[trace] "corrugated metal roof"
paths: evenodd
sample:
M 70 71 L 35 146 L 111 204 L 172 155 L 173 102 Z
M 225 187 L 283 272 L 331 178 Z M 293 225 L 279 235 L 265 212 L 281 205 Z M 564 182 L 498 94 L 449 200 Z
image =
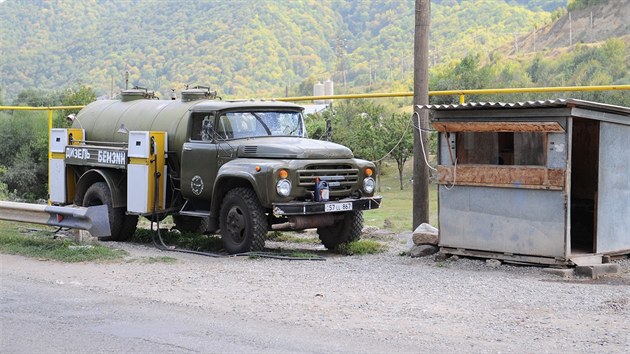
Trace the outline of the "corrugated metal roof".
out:
M 565 107 L 574 107 L 603 112 L 608 112 L 628 116 L 630 116 L 630 108 L 628 107 L 607 104 L 582 100 L 576 99 L 554 99 L 550 100 L 542 100 L 510 103 L 496 102 L 470 102 L 462 104 L 421 105 L 423 106 L 417 106 L 421 109 L 426 109 L 442 111 L 447 110 L 468 110 L 491 109 L 504 109 L 527 108 L 542 108 Z

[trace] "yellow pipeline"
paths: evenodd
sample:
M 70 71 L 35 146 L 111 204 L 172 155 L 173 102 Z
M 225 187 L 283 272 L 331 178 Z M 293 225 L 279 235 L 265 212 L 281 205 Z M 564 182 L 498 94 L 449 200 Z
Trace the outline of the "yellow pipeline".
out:
M 542 93 L 549 92 L 565 92 L 588 91 L 605 91 L 630 90 L 630 85 L 604 85 L 600 86 L 576 86 L 554 87 L 509 88 L 487 89 L 448 90 L 436 91 L 429 91 L 430 96 L 458 95 L 462 104 L 465 95 L 477 94 L 481 95 L 492 94 L 533 93 L 538 92 Z M 414 92 L 393 92 L 389 93 L 378 93 L 350 94 L 323 96 L 308 96 L 286 97 L 273 98 L 278 101 L 306 101 L 321 100 L 344 99 L 378 98 L 397 97 L 412 97 Z M 51 110 L 80 109 L 85 106 L 62 106 L 40 107 L 16 106 L 0 106 L 0 110 Z
M 429 96 L 459 95 L 461 104 L 463 102 L 463 96 L 474 94 L 500 94 L 521 93 L 544 92 L 604 91 L 625 90 L 630 90 L 630 85 L 603 85 L 601 86 L 577 86 L 555 87 L 510 88 L 496 89 L 486 89 L 454 90 L 429 91 Z M 381 98 L 388 97 L 412 97 L 414 92 L 395 92 L 391 93 L 378 93 L 356 94 L 349 94 L 326 96 L 306 96 L 290 97 L 274 98 L 278 101 L 303 101 L 318 100 L 341 99 Z
M 78 105 L 76 106 L 60 106 L 40 107 L 18 106 L 0 106 L 0 110 L 20 110 L 39 111 L 48 110 L 52 111 L 57 110 L 61 110 L 80 109 L 84 107 L 83 105 Z

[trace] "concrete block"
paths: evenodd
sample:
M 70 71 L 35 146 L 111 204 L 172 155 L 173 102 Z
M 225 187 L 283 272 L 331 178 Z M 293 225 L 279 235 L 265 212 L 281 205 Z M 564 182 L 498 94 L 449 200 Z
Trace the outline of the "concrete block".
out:
M 83 230 L 74 230 L 74 237 L 75 242 L 82 243 L 90 243 L 98 241 L 98 238 L 91 235 L 89 231 Z
M 617 264 L 606 263 L 608 264 L 602 264 L 586 266 L 576 266 L 575 270 L 575 274 L 578 276 L 591 278 L 592 279 L 596 279 L 604 275 L 608 275 L 615 274 L 619 273 L 620 268 L 621 267 Z

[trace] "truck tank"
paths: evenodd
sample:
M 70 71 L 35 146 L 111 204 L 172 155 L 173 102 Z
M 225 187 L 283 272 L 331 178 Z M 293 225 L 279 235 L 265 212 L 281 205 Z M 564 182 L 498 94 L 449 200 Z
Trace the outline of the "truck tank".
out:
M 73 128 L 83 128 L 86 134 L 85 140 L 89 142 L 110 142 L 127 143 L 128 135 L 119 133 L 122 126 L 129 131 L 165 131 L 168 135 L 168 150 L 176 153 L 177 157 L 181 159 L 182 148 L 187 139 L 187 132 L 190 115 L 188 111 L 209 111 L 229 109 L 243 109 L 248 110 L 253 108 L 303 110 L 300 106 L 291 103 L 268 101 L 229 101 L 215 100 L 217 92 L 206 89 L 196 88 L 182 91 L 182 100 L 162 100 L 150 99 L 154 96 L 145 90 L 132 89 L 124 91 L 121 100 L 102 100 L 91 103 L 82 109 L 74 119 Z
M 181 100 L 164 100 L 146 99 L 128 92 L 128 96 L 120 100 L 101 100 L 93 102 L 82 109 L 77 115 L 72 128 L 81 128 L 85 130 L 87 141 L 102 142 L 116 142 L 127 143 L 128 135 L 117 133 L 123 124 L 128 131 L 166 131 L 168 135 L 168 146 L 170 151 L 175 151 L 181 158 L 181 148 L 185 141 L 188 122 L 188 110 L 202 101 L 196 100 L 189 101 Z

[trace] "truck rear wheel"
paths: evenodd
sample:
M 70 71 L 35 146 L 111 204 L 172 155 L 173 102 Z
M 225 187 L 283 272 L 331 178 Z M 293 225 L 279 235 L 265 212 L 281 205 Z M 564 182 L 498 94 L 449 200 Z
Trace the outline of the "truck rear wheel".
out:
M 266 236 L 268 229 L 266 217 L 255 193 L 252 189 L 240 187 L 230 190 L 223 199 L 220 212 L 220 228 L 223 245 L 226 251 L 231 254 L 263 250 Z
M 112 201 L 110 189 L 105 182 L 98 182 L 91 185 L 86 192 L 82 203 L 84 207 L 102 205 L 106 205 L 108 208 L 109 220 L 111 231 L 111 236 L 99 237 L 99 240 L 106 241 L 129 241 L 135 231 L 138 219 L 138 215 L 125 215 L 125 207 L 113 208 L 112 205 Z
M 340 244 L 352 242 L 360 239 L 363 226 L 363 214 L 361 210 L 355 210 L 345 213 L 344 219 L 340 222 L 331 226 L 317 228 L 317 232 L 320 240 L 325 247 L 330 250 L 336 250 Z

